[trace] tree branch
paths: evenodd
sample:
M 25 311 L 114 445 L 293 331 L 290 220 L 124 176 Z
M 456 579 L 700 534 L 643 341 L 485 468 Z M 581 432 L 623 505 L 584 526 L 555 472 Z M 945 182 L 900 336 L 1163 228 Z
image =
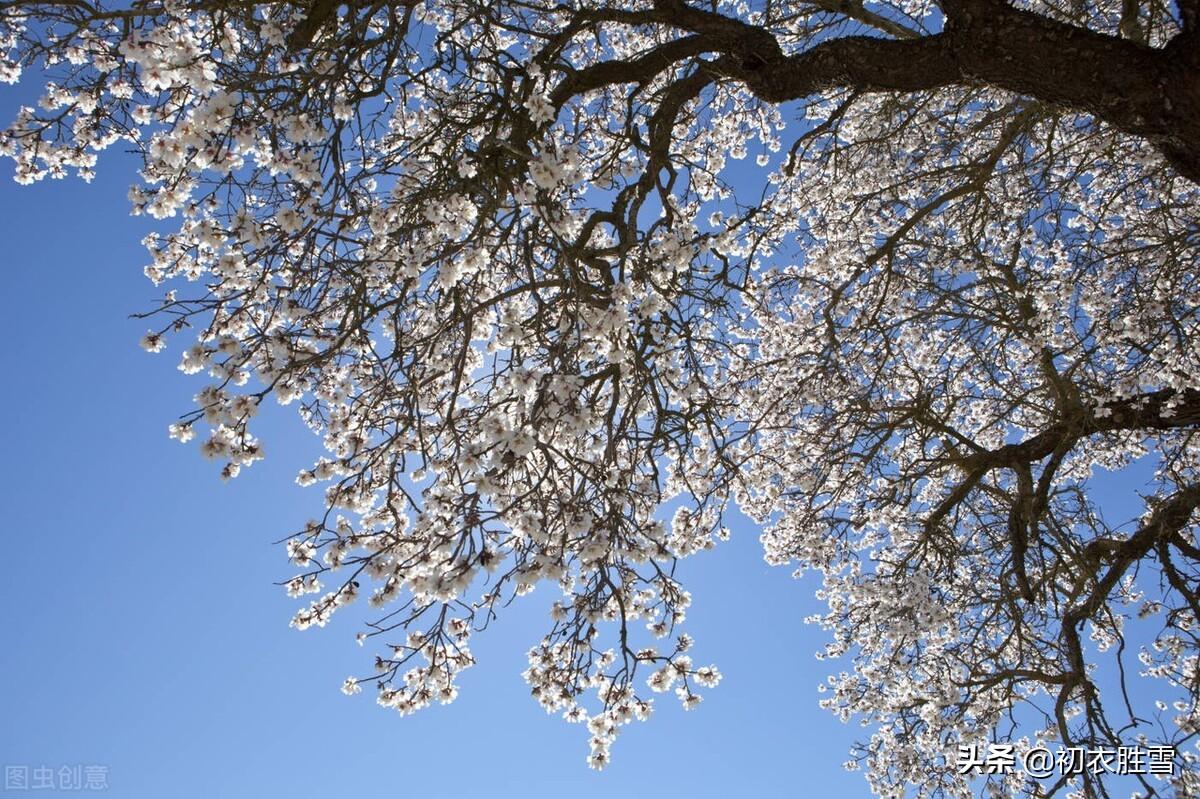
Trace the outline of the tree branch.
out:
M 664 22 L 704 36 L 711 49 L 723 56 L 717 63 L 724 76 L 741 81 L 762 100 L 780 103 L 842 86 L 864 92 L 929 90 L 955 85 L 987 85 L 1090 114 L 1117 128 L 1150 141 L 1182 175 L 1200 183 L 1200 83 L 1197 48 L 1177 45 L 1155 50 L 1121 38 L 1092 31 L 989 0 L 961 0 L 946 4 L 948 19 L 944 33 L 917 38 L 895 39 L 855 36 L 824 40 L 804 52 L 785 56 L 775 38 L 765 29 L 688 5 L 680 0 L 657 0 Z M 1192 25 L 1176 39 L 1191 40 Z

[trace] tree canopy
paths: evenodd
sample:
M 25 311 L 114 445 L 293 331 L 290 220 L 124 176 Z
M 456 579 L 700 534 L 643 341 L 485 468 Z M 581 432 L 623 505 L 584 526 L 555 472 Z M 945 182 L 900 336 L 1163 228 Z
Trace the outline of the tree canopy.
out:
M 183 372 L 208 375 L 194 408 L 169 428 L 232 476 L 264 455 L 252 419 L 267 398 L 294 405 L 328 450 L 297 479 L 324 486 L 324 511 L 286 540 L 298 629 L 321 625 L 358 600 L 372 607 L 359 638 L 376 656 L 343 690 L 375 689 L 379 703 L 404 713 L 456 698 L 455 674 L 474 663 L 469 644 L 515 598 L 543 584 L 562 591 L 524 675 L 537 702 L 588 728 L 591 766 L 604 767 L 620 726 L 651 714 L 653 694 L 671 691 L 689 708 L 722 676 L 683 629 L 690 598 L 676 561 L 719 545 L 734 507 L 760 524 L 767 561 L 821 573 L 833 674 L 821 704 L 869 729 L 850 757 L 880 795 L 969 796 L 975 791 L 1034 792 L 1024 774 L 962 775 L 956 747 L 988 740 L 1063 747 L 1178 746 L 1172 782 L 1139 776 L 1145 792 L 1194 794 L 1200 709 L 1199 373 L 1200 232 L 1200 2 L 1149 0 L 444 0 L 291 2 L 0 0 L 0 80 L 43 80 L 39 105 L 20 109 L 0 140 L 20 182 L 93 173 L 101 150 L 114 145 L 140 152 L 145 165 L 130 195 L 134 213 L 177 221 L 148 235 L 146 275 L 165 290 L 141 345 L 155 353 L 181 341 Z M 1151 477 L 1127 490 L 1145 509 L 1131 520 L 1104 513 L 1096 477 L 1132 467 Z M 1041 781 L 1037 795 L 1109 796 L 1109 776 L 1088 772 Z

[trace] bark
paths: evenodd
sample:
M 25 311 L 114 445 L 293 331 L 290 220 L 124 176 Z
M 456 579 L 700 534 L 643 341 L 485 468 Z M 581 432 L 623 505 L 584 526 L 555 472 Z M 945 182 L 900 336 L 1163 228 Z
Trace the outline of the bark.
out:
M 701 36 L 708 51 L 720 54 L 709 66 L 721 75 L 740 80 L 763 101 L 780 102 L 802 98 L 830 88 L 849 87 L 863 92 L 928 90 L 954 85 L 988 85 L 1089 114 L 1156 147 L 1181 174 L 1200 184 L 1200 40 L 1197 1 L 1185 0 L 1179 5 L 1183 28 L 1164 48 L 1152 48 L 1129 39 L 1103 34 L 1013 8 L 1000 0 L 945 0 L 946 23 L 942 34 L 902 39 L 857 36 L 826 40 L 799 54 L 785 55 L 770 32 L 746 23 L 686 5 L 682 0 L 657 0 L 658 20 Z

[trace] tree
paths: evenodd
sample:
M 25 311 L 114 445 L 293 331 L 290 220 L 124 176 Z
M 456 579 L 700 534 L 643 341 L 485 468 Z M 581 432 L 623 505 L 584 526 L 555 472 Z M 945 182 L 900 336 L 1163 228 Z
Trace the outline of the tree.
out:
M 468 643 L 514 598 L 549 580 L 562 587 L 549 633 L 530 652 L 526 679 L 539 703 L 589 727 L 592 766 L 603 767 L 619 726 L 650 714 L 652 693 L 673 689 L 688 708 L 721 674 L 693 660 L 676 560 L 716 546 L 733 503 L 762 525 L 767 560 L 823 572 L 830 656 L 850 659 L 822 704 L 873 730 L 851 756 L 880 795 L 962 796 L 980 788 L 1035 792 L 1022 774 L 961 775 L 957 747 L 992 740 L 1067 747 L 1180 746 L 1171 787 L 1181 797 L 1199 790 L 1193 748 L 1200 723 L 1199 373 L 1200 239 L 1200 4 L 1195 0 L 893 0 L 544 2 L 540 0 L 268 3 L 140 0 L 124 5 L 0 0 L 1 78 L 12 83 L 30 69 L 49 80 L 38 108 L 22 108 L 0 141 L 21 182 L 93 173 L 98 151 L 117 143 L 143 154 L 142 183 L 130 190 L 134 213 L 180 220 L 176 232 L 149 234 L 147 277 L 170 286 L 141 344 L 157 353 L 175 336 L 192 337 L 179 368 L 212 378 L 170 434 L 199 444 L 229 478 L 264 454 L 250 421 L 267 396 L 295 405 L 329 451 L 297 479 L 325 485 L 325 513 L 288 539 L 292 596 L 315 595 L 291 624 L 317 627 L 360 596 L 379 613 L 358 639 L 377 647 L 374 673 L 345 681 L 348 694 L 373 683 L 380 703 L 405 713 L 456 697 L 455 674 L 473 662 Z M 1152 471 L 1138 519 L 1107 522 L 1094 476 L 1133 465 Z M 1043 779 L 1039 795 L 1109 796 L 1108 774 Z M 1161 795 L 1163 782 L 1138 775 L 1144 791 Z

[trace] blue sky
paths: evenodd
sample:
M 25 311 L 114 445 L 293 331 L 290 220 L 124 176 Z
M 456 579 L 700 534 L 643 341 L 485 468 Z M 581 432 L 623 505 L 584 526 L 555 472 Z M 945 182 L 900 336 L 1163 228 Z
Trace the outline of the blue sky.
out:
M 259 428 L 268 456 L 227 485 L 195 449 L 168 440 L 166 429 L 205 381 L 176 371 L 177 350 L 149 356 L 136 343 L 148 326 L 128 314 L 150 308 L 162 293 L 141 275 L 150 220 L 130 217 L 126 189 L 136 178 L 136 160 L 110 151 L 92 185 L 73 179 L 21 187 L 11 181 L 12 164 L 0 163 L 0 228 L 6 283 L 0 298 L 0 368 L 7 377 L 0 412 L 7 423 L 0 469 L 0 492 L 8 517 L 0 658 L 0 796 L 8 795 L 8 769 L 26 773 L 86 766 L 101 766 L 110 796 L 126 798 L 395 796 L 590 797 L 867 796 L 864 778 L 841 769 L 852 740 L 866 732 L 817 708 L 817 686 L 832 667 L 812 657 L 827 637 L 801 620 L 819 610 L 816 575 L 801 581 L 763 562 L 757 531 L 746 519 L 734 520 L 732 541 L 683 562 L 681 573 L 694 598 L 686 626 L 696 639 L 695 661 L 718 664 L 725 679 L 689 714 L 669 694 L 659 696 L 652 720 L 624 728 L 613 749 L 613 764 L 600 774 L 586 768 L 586 731 L 542 712 L 521 678 L 526 651 L 545 632 L 555 589 L 545 585 L 515 605 L 471 645 L 479 664 L 463 674 L 458 701 L 404 718 L 375 706 L 371 689 L 349 699 L 339 691 L 343 678 L 368 671 L 371 652 L 354 645 L 355 614 L 337 617 L 328 627 L 298 633 L 286 624 L 300 604 L 274 583 L 292 575 L 279 540 L 321 509 L 321 489 L 296 487 L 293 477 L 321 448 L 292 410 L 267 403 Z M 1139 511 L 1134 489 L 1145 489 L 1146 469 L 1098 480 L 1095 491 L 1117 522 Z M 0 87 L 0 116 L 7 118 L 31 87 Z
M 585 731 L 542 712 L 521 680 L 526 651 L 545 631 L 554 591 L 543 585 L 472 644 L 479 663 L 464 674 L 459 700 L 404 718 L 376 706 L 369 691 L 349 699 L 338 690 L 345 675 L 362 673 L 369 653 L 355 646 L 352 616 L 301 634 L 286 625 L 298 605 L 273 583 L 290 575 L 282 548 L 270 545 L 320 510 L 320 488 L 300 489 L 292 480 L 319 447 L 291 410 L 272 405 L 260 427 L 269 456 L 226 485 L 195 450 L 167 439 L 166 428 L 204 382 L 175 371 L 176 354 L 147 355 L 136 344 L 146 326 L 127 315 L 151 306 L 159 293 L 141 274 L 148 220 L 129 217 L 126 196 L 136 165 L 127 155 L 107 153 L 91 186 L 74 179 L 22 188 L 11 181 L 11 163 L 0 164 L 0 222 L 6 289 L 0 296 L 0 368 L 7 377 L 0 407 L 6 423 L 0 486 L 8 519 L 0 664 L 0 765 L 24 769 L 103 765 L 111 797 L 435 796 L 712 796 L 867 795 L 864 778 L 840 768 L 856 732 L 816 706 L 827 665 L 813 659 L 825 636 L 801 620 L 817 610 L 815 577 L 800 582 L 763 562 L 755 528 L 744 521 L 733 526 L 733 540 L 684 563 L 683 574 L 696 599 L 688 615 L 699 662 L 716 662 L 726 677 L 697 710 L 686 714 L 669 694 L 659 698 L 651 721 L 626 727 L 603 774 L 588 770 Z M 2 87 L 0 105 L 10 115 L 15 89 Z

